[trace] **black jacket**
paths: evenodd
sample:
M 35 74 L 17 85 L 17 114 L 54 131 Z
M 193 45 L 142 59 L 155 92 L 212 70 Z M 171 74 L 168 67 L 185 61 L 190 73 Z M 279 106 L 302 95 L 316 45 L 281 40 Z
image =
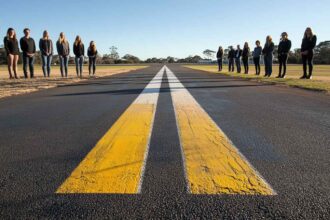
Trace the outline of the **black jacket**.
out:
M 292 44 L 290 40 L 282 41 L 284 40 L 280 41 L 278 48 L 278 55 L 287 55 L 289 52 L 291 48 Z
M 76 45 L 75 43 L 73 46 L 73 51 L 76 57 L 84 56 L 84 51 L 85 53 L 84 48 L 84 44 L 83 43 Z
M 11 54 L 12 55 L 19 55 L 19 48 L 17 39 L 16 39 L 5 37 L 4 40 L 4 45 L 7 55 Z
M 56 44 L 58 55 L 61 56 L 69 56 L 70 54 L 70 47 L 68 42 L 59 43 L 61 42 L 59 41 L 58 40 Z
M 242 57 L 244 58 L 248 58 L 250 54 L 250 48 L 243 48 Z
M 239 59 L 242 55 L 242 50 L 240 49 L 238 50 L 236 50 L 235 53 L 235 58 Z
M 234 59 L 235 57 L 235 51 L 236 50 L 232 49 L 228 52 L 228 59 Z
M 272 41 L 272 43 L 268 45 L 267 42 L 265 45 L 262 52 L 263 52 L 263 55 L 266 56 L 273 55 L 274 48 L 274 44 Z
M 49 40 L 41 39 L 40 38 L 39 44 L 39 48 L 41 52 L 42 55 L 47 55 L 47 52 L 49 55 L 53 55 L 53 45 L 52 40 L 48 39 Z
M 222 59 L 223 57 L 223 51 L 219 50 L 218 49 L 217 55 L 217 59 Z
M 316 45 L 317 41 L 317 37 L 314 35 L 311 39 L 307 38 L 304 38 L 302 42 L 301 51 L 302 52 L 308 51 L 309 52 L 313 52 L 314 49 Z
M 29 53 L 30 53 L 34 54 L 36 51 L 36 47 L 35 42 L 33 38 L 29 38 L 23 37 L 20 39 L 20 45 L 22 52 L 23 50 L 23 55 L 25 56 Z
M 98 53 L 97 49 L 94 53 L 90 48 L 89 46 L 87 53 L 88 57 L 95 57 Z

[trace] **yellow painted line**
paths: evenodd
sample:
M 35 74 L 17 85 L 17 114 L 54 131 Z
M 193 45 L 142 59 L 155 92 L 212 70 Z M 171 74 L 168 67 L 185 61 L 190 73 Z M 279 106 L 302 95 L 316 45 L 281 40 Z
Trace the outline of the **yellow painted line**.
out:
M 198 103 L 172 72 L 166 66 L 166 72 L 171 90 L 171 94 L 177 122 L 185 166 L 186 175 L 189 191 L 194 194 L 220 194 L 269 195 L 275 195 L 276 193 L 232 143 L 223 132 Z
M 139 193 L 146 159 L 148 152 L 150 138 L 161 84 L 164 71 L 163 67 L 146 87 L 143 91 L 99 141 L 61 186 L 57 189 L 56 193 L 64 194 L 65 193 L 101 193 L 132 194 Z

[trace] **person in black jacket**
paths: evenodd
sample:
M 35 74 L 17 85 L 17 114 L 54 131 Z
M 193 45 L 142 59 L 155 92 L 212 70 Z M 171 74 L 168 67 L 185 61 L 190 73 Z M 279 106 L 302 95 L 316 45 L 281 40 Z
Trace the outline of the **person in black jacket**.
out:
M 304 37 L 302 41 L 301 52 L 303 64 L 303 68 L 304 74 L 301 78 L 302 79 L 311 79 L 312 77 L 313 67 L 314 49 L 316 45 L 317 41 L 317 38 L 315 34 L 314 36 L 312 29 L 309 27 L 305 30 Z M 309 73 L 307 76 L 307 64 L 308 62 L 309 69 Z
M 223 48 L 220 46 L 217 53 L 218 68 L 218 71 L 222 71 L 222 70 L 223 64 L 222 66 L 223 60 Z
M 62 31 L 56 44 L 58 54 L 60 62 L 60 66 L 61 76 L 64 77 L 64 72 L 66 78 L 68 75 L 68 62 L 70 54 L 70 47 L 68 41 L 67 41 L 64 33 Z
M 249 63 L 250 49 L 248 43 L 249 42 L 245 42 L 242 54 L 242 59 L 244 67 L 245 73 L 246 74 L 248 74 L 249 70 Z
M 277 78 L 285 78 L 287 66 L 288 55 L 290 51 L 292 44 L 290 40 L 288 38 L 288 34 L 285 32 L 283 32 L 281 36 L 281 39 L 278 47 L 278 51 L 279 69 L 279 76 L 278 74 Z M 282 72 L 282 68 L 283 70 L 283 75 Z
M 241 73 L 241 62 L 242 50 L 240 49 L 240 45 L 237 45 L 237 50 L 235 52 L 235 64 L 236 62 L 237 73 Z
M 14 29 L 13 28 L 9 28 L 7 31 L 7 34 L 4 38 L 4 47 L 6 51 L 8 63 L 8 67 L 9 77 L 11 79 L 15 78 L 18 79 L 17 72 L 17 65 L 19 58 L 19 54 L 20 54 L 19 50 L 18 41 L 16 37 L 16 33 Z M 14 77 L 13 75 L 14 72 Z
M 39 47 L 41 54 L 42 62 L 42 66 L 44 77 L 48 76 L 49 78 L 50 76 L 51 68 L 51 64 L 53 53 L 53 45 L 52 41 L 49 37 L 49 35 L 47 31 L 46 30 L 43 32 L 43 36 L 40 40 L 39 43 Z
M 23 52 L 23 70 L 25 78 L 28 78 L 28 74 L 27 67 L 29 65 L 30 74 L 30 78 L 33 78 L 34 76 L 34 62 L 36 50 L 36 47 L 34 39 L 30 37 L 30 29 L 26 28 L 23 30 L 25 36 L 20 39 L 20 43 L 21 49 Z
M 273 58 L 274 44 L 271 36 L 267 36 L 265 45 L 262 52 L 263 52 L 265 67 L 265 77 L 270 77 L 272 73 Z
M 259 75 L 260 73 L 260 58 L 262 54 L 262 47 L 260 46 L 260 42 L 258 39 L 256 42 L 256 47 L 254 48 L 253 55 L 253 59 L 255 66 L 256 71 L 256 75 Z
M 229 47 L 228 58 L 228 62 L 229 72 L 234 72 L 234 65 L 235 51 L 232 46 Z
M 75 59 L 76 69 L 77 76 L 81 78 L 82 76 L 83 67 L 84 59 L 84 52 L 85 52 L 84 48 L 84 44 L 83 44 L 80 36 L 76 36 L 76 38 L 73 46 L 73 50 L 75 55 Z
M 93 41 L 91 41 L 88 50 L 87 54 L 89 58 L 89 75 L 95 75 L 96 67 L 96 60 L 98 52 L 96 48 L 95 42 Z

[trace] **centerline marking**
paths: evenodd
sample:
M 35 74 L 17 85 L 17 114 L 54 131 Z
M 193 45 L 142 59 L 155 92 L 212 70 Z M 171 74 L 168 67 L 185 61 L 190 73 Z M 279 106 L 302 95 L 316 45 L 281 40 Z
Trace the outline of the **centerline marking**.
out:
M 199 104 L 169 68 L 165 67 L 169 83 L 179 134 L 185 168 L 186 177 L 189 191 L 193 194 L 232 194 L 255 195 L 276 195 L 276 193 L 232 143 L 223 132 Z
M 57 190 L 56 193 L 62 194 L 69 193 L 93 193 L 126 194 L 133 194 L 140 193 L 146 159 L 148 158 L 149 145 L 159 94 L 165 67 L 163 67 L 149 83 L 142 92 L 130 106 L 126 110 L 99 141 L 78 166 Z

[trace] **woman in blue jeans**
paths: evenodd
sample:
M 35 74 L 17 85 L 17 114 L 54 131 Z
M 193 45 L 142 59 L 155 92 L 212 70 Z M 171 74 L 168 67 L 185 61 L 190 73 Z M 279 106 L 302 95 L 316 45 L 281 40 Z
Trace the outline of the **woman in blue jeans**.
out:
M 64 77 L 64 72 L 66 78 L 68 75 L 68 63 L 70 52 L 70 47 L 68 42 L 63 32 L 62 31 L 56 45 L 57 47 L 57 51 L 59 56 L 60 64 L 61 76 Z
M 88 50 L 87 54 L 89 58 L 89 75 L 95 75 L 96 67 L 96 59 L 98 52 L 96 48 L 95 42 L 93 41 L 91 41 Z
M 42 68 L 44 76 L 45 77 L 50 77 L 51 69 L 51 65 L 53 53 L 53 43 L 51 39 L 49 37 L 48 31 L 45 30 L 43 33 L 43 37 L 40 39 L 39 44 L 39 48 L 41 53 L 42 63 Z
M 73 47 L 74 55 L 75 53 L 75 58 L 76 70 L 77 76 L 81 78 L 82 76 L 83 67 L 84 59 L 84 44 L 83 44 L 80 36 L 77 36 L 74 43 Z
M 271 36 L 267 36 L 265 45 L 262 52 L 263 52 L 264 59 L 265 65 L 265 77 L 270 77 L 272 73 L 273 58 L 274 44 Z

